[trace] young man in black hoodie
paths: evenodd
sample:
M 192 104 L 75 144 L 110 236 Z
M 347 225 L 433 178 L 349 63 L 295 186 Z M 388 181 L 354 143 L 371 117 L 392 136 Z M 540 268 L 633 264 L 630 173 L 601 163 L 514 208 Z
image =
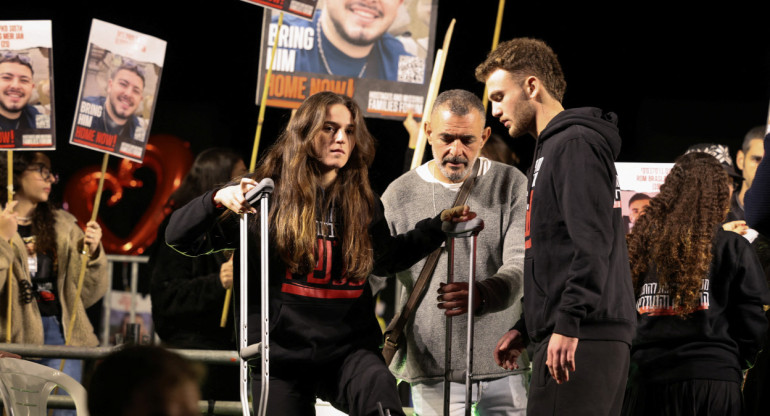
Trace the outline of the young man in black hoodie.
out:
M 614 161 L 621 146 L 615 115 L 595 108 L 564 109 L 561 103 L 566 83 L 555 53 L 541 40 L 519 38 L 502 43 L 476 70 L 476 77 L 487 85 L 493 115 L 503 123 L 513 138 L 529 134 L 537 139 L 533 164 L 529 171 L 528 202 L 525 234 L 524 317 L 501 338 L 495 351 L 496 360 L 503 368 L 516 368 L 516 358 L 527 344 L 534 342 L 533 376 L 530 387 L 528 414 L 614 415 L 620 412 L 629 364 L 629 348 L 635 332 L 636 314 Z

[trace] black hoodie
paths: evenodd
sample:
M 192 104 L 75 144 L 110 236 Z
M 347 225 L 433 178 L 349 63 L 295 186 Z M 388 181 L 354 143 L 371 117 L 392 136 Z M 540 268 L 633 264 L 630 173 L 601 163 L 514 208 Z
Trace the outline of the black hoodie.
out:
M 635 331 L 636 315 L 616 172 L 614 161 L 620 150 L 621 143 L 614 113 L 604 114 L 597 108 L 579 108 L 563 111 L 553 118 L 539 136 L 529 177 L 529 189 L 525 237 L 524 312 L 527 333 L 532 341 L 539 342 L 554 333 L 581 339 L 623 341 L 630 345 Z M 515 327 L 524 329 L 521 321 Z
M 742 382 L 742 371 L 752 365 L 760 349 L 767 326 L 763 305 L 770 303 L 770 295 L 759 260 L 744 237 L 739 234 L 718 229 L 712 249 L 713 256 L 708 276 L 704 276 L 700 292 L 700 305 L 696 311 L 685 317 L 676 316 L 667 293 L 658 285 L 658 278 L 652 270 L 642 277 L 644 285 L 638 298 L 639 326 L 631 351 L 632 361 L 631 382 L 669 382 L 693 379 L 706 379 Z
M 362 348 L 377 352 L 383 336 L 374 313 L 374 302 L 369 283 L 348 280 L 344 269 L 341 236 L 335 233 L 344 218 L 331 218 L 318 232 L 318 266 L 307 275 L 291 274 L 275 250 L 269 250 L 270 316 L 270 360 L 286 371 L 310 371 L 308 366 L 333 363 Z M 219 221 L 224 209 L 215 206 L 212 197 L 212 190 L 180 207 L 171 215 L 166 232 L 166 242 L 177 251 L 194 256 L 213 253 L 223 249 L 234 249 L 234 293 L 240 293 L 240 272 L 237 215 Z M 445 239 L 439 216 L 418 222 L 412 231 L 392 237 L 384 217 L 381 201 L 376 199 L 374 217 L 369 227 L 375 265 L 372 273 L 386 275 L 408 268 L 440 246 Z M 255 214 L 251 220 L 248 245 L 249 257 L 248 344 L 256 344 L 261 338 L 260 255 L 258 229 L 259 216 Z M 239 297 L 234 296 L 235 307 L 237 313 Z

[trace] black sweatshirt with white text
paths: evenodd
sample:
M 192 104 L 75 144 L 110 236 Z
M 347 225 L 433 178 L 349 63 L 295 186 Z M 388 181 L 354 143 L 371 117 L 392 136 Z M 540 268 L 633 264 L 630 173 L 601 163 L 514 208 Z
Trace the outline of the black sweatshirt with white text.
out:
M 660 286 L 653 267 L 642 279 L 641 286 L 637 299 L 637 308 L 639 319 L 637 334 L 632 346 L 631 382 L 672 382 L 693 379 L 705 379 L 741 382 L 742 378 L 741 370 L 747 368 L 753 363 L 760 348 L 767 326 L 763 305 L 770 304 L 770 295 L 759 260 L 748 242 L 739 234 L 718 229 L 712 250 L 713 258 L 708 276 L 703 277 L 700 292 L 700 301 L 697 310 L 683 318 L 675 314 L 677 305 L 673 305 L 666 289 Z
M 292 274 L 274 250 L 269 249 L 269 300 L 270 360 L 282 365 L 298 368 L 308 365 L 334 362 L 359 349 L 377 351 L 382 341 L 382 333 L 375 316 L 373 297 L 368 282 L 348 279 L 342 259 L 342 236 L 336 231 L 341 229 L 344 218 L 318 219 L 317 251 L 317 266 L 306 275 Z M 166 243 L 186 255 L 202 255 L 225 249 L 234 249 L 234 292 L 239 293 L 239 270 L 238 217 L 234 215 L 222 221 L 217 220 L 224 210 L 215 206 L 210 191 L 192 201 L 172 214 L 166 233 Z M 374 273 L 387 274 L 406 269 L 441 245 L 445 238 L 439 217 L 420 221 L 412 231 L 392 237 L 385 221 L 381 202 L 376 198 L 374 218 L 369 228 L 375 263 Z M 248 339 L 249 344 L 260 342 L 260 254 L 258 232 L 258 215 L 253 215 L 248 242 Z M 236 308 L 239 298 L 235 295 Z

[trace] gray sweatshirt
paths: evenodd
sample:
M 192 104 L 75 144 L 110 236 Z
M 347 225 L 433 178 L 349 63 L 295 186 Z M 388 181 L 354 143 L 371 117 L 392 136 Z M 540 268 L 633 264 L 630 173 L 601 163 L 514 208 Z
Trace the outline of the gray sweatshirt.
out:
M 494 363 L 493 351 L 499 339 L 519 318 L 521 312 L 524 248 L 524 237 L 527 181 L 525 176 L 513 167 L 481 158 L 482 162 L 478 177 L 466 204 L 484 221 L 485 227 L 477 238 L 476 275 L 477 287 L 485 303 L 475 317 L 473 371 L 474 379 L 493 379 L 524 371 L 508 372 Z M 405 329 L 407 345 L 397 353 L 390 368 L 396 377 L 412 383 L 444 379 L 445 317 L 442 310 L 437 308 L 438 284 L 447 280 L 447 253 L 443 251 L 425 296 Z M 452 205 L 461 184 L 445 184 L 437 181 L 426 164 L 403 175 L 390 184 L 382 198 L 388 223 L 393 234 L 402 233 L 412 229 L 419 220 L 432 216 Z M 467 314 L 453 318 L 452 370 L 465 371 Z M 401 311 L 424 264 L 422 260 L 406 271 L 397 274 L 397 311 Z M 455 281 L 468 281 L 469 259 L 469 239 L 458 239 L 455 243 Z M 529 364 L 525 356 L 520 363 Z

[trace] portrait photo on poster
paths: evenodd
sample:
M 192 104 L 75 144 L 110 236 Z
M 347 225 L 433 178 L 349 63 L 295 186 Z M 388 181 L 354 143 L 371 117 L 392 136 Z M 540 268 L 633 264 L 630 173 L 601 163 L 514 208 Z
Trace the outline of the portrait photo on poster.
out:
M 78 108 L 73 142 L 83 142 L 91 147 L 97 147 L 109 152 L 130 149 L 134 146 L 143 148 L 147 140 L 155 95 L 161 68 L 152 63 L 136 61 L 92 44 L 90 46 Z M 132 150 L 129 155 L 141 154 Z
M 421 115 L 433 65 L 434 44 L 438 5 L 437 0 L 385 0 L 373 3 L 360 3 L 343 0 L 321 0 L 311 20 L 291 15 L 284 15 L 278 32 L 279 12 L 265 10 L 261 46 L 259 84 L 257 94 L 258 104 L 264 87 L 265 75 L 272 59 L 272 73 L 268 88 L 267 106 L 295 109 L 307 97 L 321 91 L 331 91 L 352 97 L 364 110 L 367 117 L 399 119 L 411 112 Z M 278 45 L 272 53 L 277 34 Z
M 52 50 L 50 46 L 50 21 L 0 21 L 0 149 L 13 150 L 55 150 L 52 75 Z
M 616 162 L 616 167 L 620 192 L 620 205 L 626 233 L 630 233 L 639 216 L 643 214 L 644 209 L 659 192 L 660 187 L 664 182 L 666 176 L 672 167 L 673 163 Z

